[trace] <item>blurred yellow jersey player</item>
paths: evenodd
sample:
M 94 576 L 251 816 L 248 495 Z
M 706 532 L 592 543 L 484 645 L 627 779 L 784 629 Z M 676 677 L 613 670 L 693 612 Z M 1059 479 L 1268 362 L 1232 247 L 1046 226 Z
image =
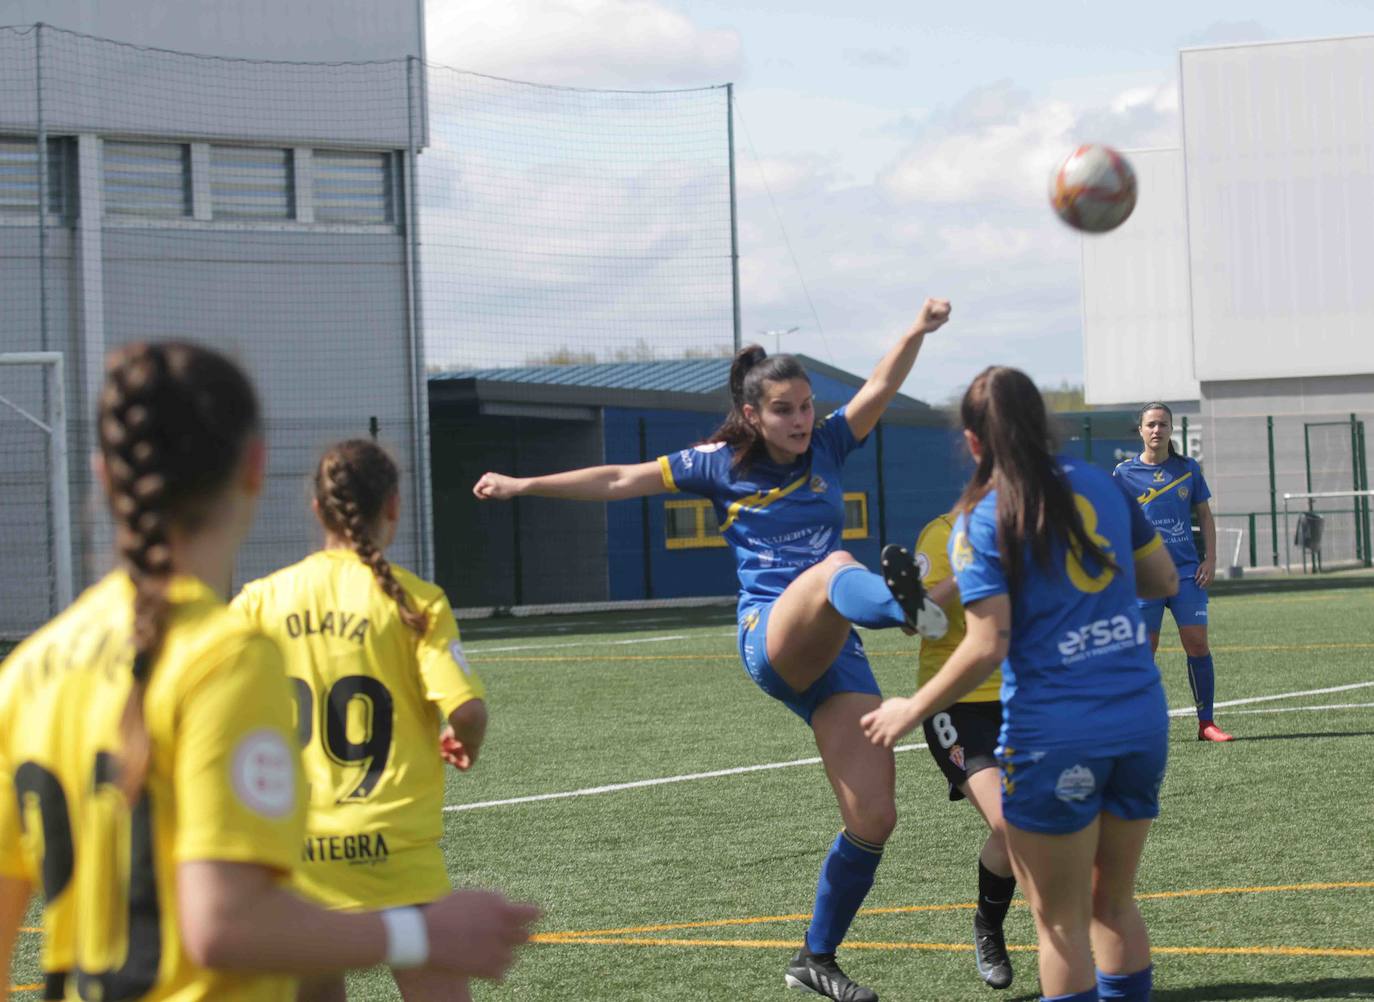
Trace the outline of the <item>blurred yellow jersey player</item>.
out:
M 1001 811 L 1000 775 L 995 753 L 1002 721 L 1000 694 L 1002 675 L 999 669 L 963 699 L 926 719 L 923 726 L 929 751 L 947 780 L 950 800 L 968 799 L 985 819 L 990 832 L 980 851 L 978 866 L 978 905 L 973 924 L 974 959 L 977 973 L 989 986 L 1000 989 L 1010 986 L 1014 974 L 1002 928 L 1016 886 L 1005 841 L 1005 826 Z M 946 634 L 938 640 L 922 638 L 917 688 L 924 685 L 938 672 L 965 637 L 966 623 L 948 552 L 955 518 L 952 513 L 938 516 L 926 525 L 918 537 L 915 559 L 928 595 L 945 610 L 949 624 Z
M 0 873 L 41 887 L 45 897 L 43 966 L 49 998 L 78 997 L 89 999 L 292 999 L 297 987 L 293 977 L 206 970 L 188 957 L 177 922 L 177 863 L 198 860 L 260 864 L 286 876 L 295 864 L 304 824 L 298 754 L 293 746 L 288 686 L 277 647 L 230 612 L 208 586 L 190 576 L 172 578 L 165 591 L 169 610 L 159 658 L 148 679 L 142 707 L 151 749 L 145 786 L 131 811 L 117 783 L 121 719 L 133 685 L 130 622 L 135 585 L 119 570 L 84 593 L 71 608 L 16 649 L 0 673 Z
M 440 847 L 445 758 L 460 769 L 468 769 L 478 754 L 487 724 L 483 685 L 465 662 L 454 617 L 442 589 L 386 562 L 382 552 L 394 537 L 399 515 L 398 470 L 388 455 L 371 441 L 352 440 L 328 448 L 317 467 L 313 508 L 325 531 L 325 547 L 296 564 L 245 586 L 234 605 L 282 646 L 295 695 L 297 727 L 309 789 L 309 809 L 296 886 L 330 908 L 349 910 L 423 904 L 445 895 L 450 887 Z M 458 989 L 448 984 L 422 985 L 402 971 L 396 980 L 405 998 L 448 997 Z M 343 994 L 340 979 L 329 977 L 305 985 L 303 999 L 338 999 Z M 441 758 L 440 715 L 448 720 Z
M 310 810 L 297 880 L 302 890 L 331 907 L 358 908 L 425 903 L 448 892 L 449 884 L 440 848 L 444 778 L 438 743 L 440 714 L 446 717 L 485 695 L 481 682 L 465 663 L 453 615 L 443 590 L 398 567 L 390 570 L 412 608 L 423 611 L 428 624 L 421 635 L 401 620 L 396 602 L 377 586 L 372 569 L 349 548 L 320 550 L 296 564 L 247 585 L 233 603 L 282 645 L 296 702 L 296 730 L 306 768 Z

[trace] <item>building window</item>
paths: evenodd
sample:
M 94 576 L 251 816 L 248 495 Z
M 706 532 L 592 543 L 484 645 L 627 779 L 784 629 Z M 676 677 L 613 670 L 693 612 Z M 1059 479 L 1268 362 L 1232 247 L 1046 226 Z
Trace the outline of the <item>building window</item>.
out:
M 393 155 L 383 152 L 328 150 L 314 150 L 312 156 L 315 221 L 325 223 L 388 224 L 396 221 Z
M 726 542 L 720 534 L 718 522 L 712 502 L 706 499 L 686 499 L 664 501 L 665 525 L 665 544 L 668 549 L 682 549 L 726 546 Z
M 261 147 L 216 146 L 211 146 L 211 201 L 213 218 L 217 220 L 288 220 L 293 218 L 294 199 L 292 160 L 290 150 Z
M 38 206 L 39 164 L 37 144 L 34 137 L 0 136 L 0 215 L 35 214 Z M 73 143 L 67 138 L 49 138 L 47 154 L 47 213 L 65 217 L 71 214 L 74 201 L 73 170 L 74 166 Z
M 858 539 L 869 538 L 869 528 L 867 502 L 866 494 L 862 492 L 847 492 L 843 494 L 845 520 L 842 535 L 843 539 Z
M 106 213 L 148 217 L 177 218 L 191 216 L 191 195 L 189 146 L 182 144 L 105 141 L 102 152 Z

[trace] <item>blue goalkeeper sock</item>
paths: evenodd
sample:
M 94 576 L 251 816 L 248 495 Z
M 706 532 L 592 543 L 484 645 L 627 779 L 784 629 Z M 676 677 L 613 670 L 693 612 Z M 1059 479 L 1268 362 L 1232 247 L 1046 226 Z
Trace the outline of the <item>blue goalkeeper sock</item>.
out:
M 1209 721 L 1213 719 L 1214 707 L 1215 676 L 1212 656 L 1209 654 L 1204 656 L 1187 658 L 1189 682 L 1192 689 L 1199 721 Z
M 906 614 L 896 600 L 882 577 L 857 564 L 850 564 L 835 570 L 829 582 L 827 592 L 830 603 L 838 612 L 852 623 L 869 628 L 899 627 L 907 622 Z
M 1093 987 L 1083 992 L 1054 996 L 1041 996 L 1041 1002 L 1099 1002 L 1099 996 L 1097 988 Z
M 843 829 L 833 844 L 821 869 L 812 919 L 805 938 L 806 947 L 811 953 L 826 954 L 834 953 L 844 936 L 873 883 L 876 869 L 881 860 L 883 847 L 866 841 Z
M 1149 1002 L 1152 990 L 1152 965 L 1144 969 L 1130 974 L 1109 974 L 1097 970 L 1097 997 L 1101 1000 L 1120 1000 L 1120 1002 Z

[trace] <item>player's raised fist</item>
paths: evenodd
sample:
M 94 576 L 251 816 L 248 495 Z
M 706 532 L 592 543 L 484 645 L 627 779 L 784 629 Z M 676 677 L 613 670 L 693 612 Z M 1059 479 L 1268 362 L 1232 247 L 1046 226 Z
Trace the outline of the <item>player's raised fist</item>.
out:
M 484 474 L 474 486 L 473 493 L 480 500 L 507 500 L 516 496 L 518 492 L 516 479 L 496 473 L 489 472 Z
M 917 333 L 929 333 L 944 325 L 950 317 L 951 305 L 947 299 L 927 298 L 913 327 L 913 331 Z

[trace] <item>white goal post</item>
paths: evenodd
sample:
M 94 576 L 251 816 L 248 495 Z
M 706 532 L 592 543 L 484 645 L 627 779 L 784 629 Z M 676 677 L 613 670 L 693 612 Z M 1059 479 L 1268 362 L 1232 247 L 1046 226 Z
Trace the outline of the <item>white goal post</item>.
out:
M 46 528 L 41 539 L 16 540 L 48 548 L 51 599 L 49 617 L 69 605 L 73 596 L 73 553 L 68 461 L 64 360 L 61 352 L 0 352 L 0 375 L 12 372 L 12 367 L 36 367 L 41 371 L 38 379 L 16 385 L 13 379 L 0 380 L 0 407 L 23 424 L 38 429 L 46 442 L 46 455 L 42 457 L 21 452 L 11 457 L 20 468 L 3 470 L 4 506 L 8 513 L 25 500 L 16 495 L 30 486 L 46 512 Z M 45 468 L 46 487 L 25 481 L 24 466 L 32 468 L 38 480 L 38 466 Z M 7 559 L 3 574 L 24 574 L 21 560 Z M 33 583 L 21 580 L 21 586 Z M 16 624 L 4 624 L 12 630 Z

